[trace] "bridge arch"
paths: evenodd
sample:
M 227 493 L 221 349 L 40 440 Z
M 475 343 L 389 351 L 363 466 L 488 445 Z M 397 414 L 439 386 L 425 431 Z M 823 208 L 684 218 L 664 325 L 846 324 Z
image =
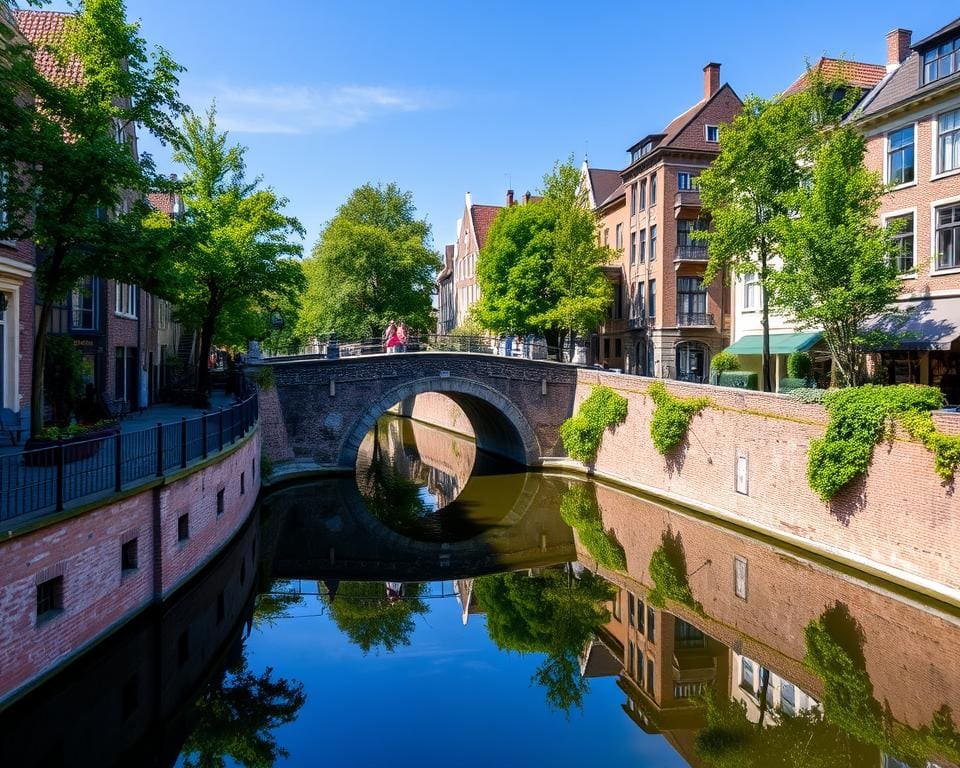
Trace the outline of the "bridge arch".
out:
M 431 376 L 408 381 L 388 390 L 376 400 L 365 407 L 347 430 L 339 455 L 339 465 L 355 466 L 361 442 L 380 416 L 392 406 L 418 394 L 437 393 L 446 395 L 462 409 L 473 427 L 478 448 L 513 460 L 530 467 L 539 462 L 541 451 L 537 437 L 521 410 L 505 396 L 486 384 L 461 377 L 445 376 Z

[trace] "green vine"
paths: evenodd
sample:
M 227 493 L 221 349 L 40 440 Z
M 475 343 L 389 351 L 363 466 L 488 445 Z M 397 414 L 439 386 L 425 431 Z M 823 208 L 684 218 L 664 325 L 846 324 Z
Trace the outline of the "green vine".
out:
M 650 425 L 650 433 L 655 447 L 660 454 L 665 455 L 682 443 L 688 430 L 691 418 L 712 403 L 708 397 L 699 397 L 687 399 L 677 398 L 670 394 L 662 382 L 656 382 L 650 385 L 648 391 L 656 407 Z
M 867 385 L 828 392 L 824 399 L 830 418 L 824 438 L 812 440 L 808 455 L 808 479 L 810 486 L 825 501 L 832 499 L 849 483 L 867 471 L 872 459 L 874 446 L 890 433 L 894 421 L 900 422 L 912 437 L 920 441 L 935 454 L 935 465 L 938 475 L 945 481 L 951 480 L 960 463 L 960 436 L 945 435 L 936 431 L 930 412 L 944 406 L 944 395 L 934 387 L 903 384 L 894 386 Z
M 686 606 L 699 613 L 703 612 L 702 605 L 694 599 L 689 583 L 685 554 L 679 533 L 675 534 L 669 528 L 662 534 L 662 544 L 653 551 L 648 566 L 648 572 L 655 587 L 648 593 L 648 602 L 656 608 L 665 608 L 667 598 Z
M 627 415 L 627 400 L 607 386 L 595 386 L 591 393 L 581 404 L 576 415 L 564 421 L 560 429 L 560 434 L 565 450 L 570 457 L 585 463 L 591 462 L 596 458 L 604 433 L 607 429 L 623 422 Z
M 560 515 L 565 523 L 575 529 L 582 545 L 598 564 L 611 570 L 626 571 L 625 551 L 613 535 L 604 529 L 595 494 L 591 487 L 581 484 L 575 484 L 568 488 L 560 501 Z
M 266 391 L 271 390 L 275 385 L 274 371 L 272 367 L 267 366 L 254 368 L 248 372 L 248 378 L 254 382 L 261 390 Z

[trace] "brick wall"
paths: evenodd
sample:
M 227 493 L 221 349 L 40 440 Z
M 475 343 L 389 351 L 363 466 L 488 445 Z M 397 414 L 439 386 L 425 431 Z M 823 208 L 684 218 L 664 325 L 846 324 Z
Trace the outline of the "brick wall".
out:
M 259 458 L 260 438 L 258 432 L 227 457 L 186 476 L 119 501 L 8 540 L 0 546 L 0 700 L 30 680 L 93 643 L 98 637 L 186 581 L 235 533 L 252 511 L 259 486 Z M 47 618 L 37 619 L 37 583 L 62 575 L 62 609 Z M 121 544 L 137 537 L 138 568 L 121 572 Z M 189 516 L 189 540 L 178 542 L 178 516 L 186 512 Z M 224 489 L 224 512 L 217 516 L 217 492 Z M 240 493 L 240 473 L 244 474 L 245 493 Z

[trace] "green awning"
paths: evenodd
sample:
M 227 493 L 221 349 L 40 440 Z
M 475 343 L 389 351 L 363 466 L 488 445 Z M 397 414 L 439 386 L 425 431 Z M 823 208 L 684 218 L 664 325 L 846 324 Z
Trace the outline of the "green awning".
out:
M 822 339 L 822 332 L 810 332 L 806 333 L 769 334 L 770 354 L 789 354 L 796 351 L 807 351 Z M 746 334 L 736 342 L 723 350 L 738 355 L 762 355 L 762 334 Z

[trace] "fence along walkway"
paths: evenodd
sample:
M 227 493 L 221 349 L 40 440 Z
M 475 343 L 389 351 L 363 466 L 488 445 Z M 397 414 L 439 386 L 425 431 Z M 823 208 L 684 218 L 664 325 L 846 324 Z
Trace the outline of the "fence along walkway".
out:
M 0 522 L 12 521 L 21 522 L 112 495 L 185 468 L 225 449 L 255 426 L 258 418 L 258 397 L 253 394 L 229 407 L 197 417 L 164 424 L 134 432 L 117 433 L 85 440 L 68 442 L 0 457 Z

